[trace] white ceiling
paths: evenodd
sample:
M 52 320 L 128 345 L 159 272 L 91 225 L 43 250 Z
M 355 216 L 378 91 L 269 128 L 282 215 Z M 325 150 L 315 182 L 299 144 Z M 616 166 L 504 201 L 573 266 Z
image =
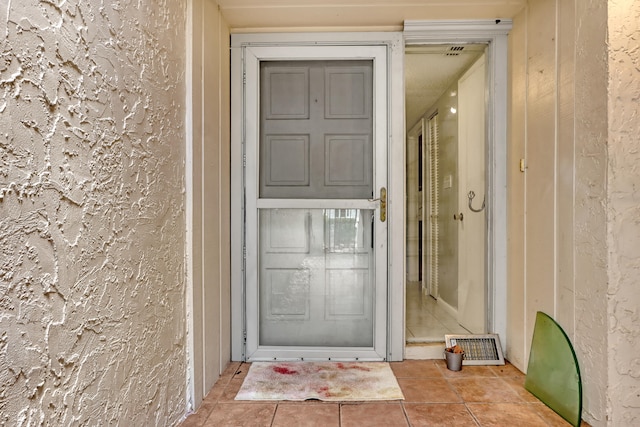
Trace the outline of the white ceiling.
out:
M 457 80 L 460 75 L 470 67 L 486 48 L 482 45 L 447 45 L 443 46 L 429 46 L 407 47 L 405 57 L 405 109 L 407 129 L 411 128 L 441 96 L 449 86 Z
M 232 31 L 288 29 L 316 29 L 341 27 L 345 28 L 364 27 L 393 28 L 401 30 L 404 20 L 444 20 L 513 18 L 525 5 L 527 0 L 217 0 L 221 12 Z
M 232 32 L 279 31 L 377 30 L 402 31 L 404 20 L 511 19 L 525 6 L 527 0 L 217 0 L 221 12 Z M 453 56 L 444 55 L 447 46 L 440 46 L 434 51 L 406 54 L 405 59 L 406 116 L 408 127 L 412 126 L 463 71 L 471 65 L 478 53 L 469 54 L 475 49 L 465 49 L 464 54 Z

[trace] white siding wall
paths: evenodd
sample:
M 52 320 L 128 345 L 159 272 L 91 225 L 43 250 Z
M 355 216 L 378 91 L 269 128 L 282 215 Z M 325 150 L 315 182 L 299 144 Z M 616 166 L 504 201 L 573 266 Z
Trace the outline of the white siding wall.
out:
M 638 32 L 638 3 L 600 0 L 578 1 L 541 0 L 529 2 L 527 8 L 515 18 L 511 37 L 511 138 L 509 150 L 509 307 L 508 357 L 516 366 L 526 370 L 536 311 L 546 311 L 561 324 L 574 344 L 582 373 L 584 417 L 591 425 L 634 425 L 639 419 L 634 362 L 639 343 L 631 331 L 637 328 L 638 295 L 637 280 L 640 265 L 634 255 L 639 249 L 637 214 L 638 192 L 631 189 L 637 184 L 638 144 L 637 114 L 638 80 L 637 56 L 630 42 Z M 526 173 L 519 172 L 518 164 L 520 157 L 526 160 Z
M 205 395 L 209 392 L 231 358 L 230 271 L 230 72 L 229 30 L 214 0 L 194 0 L 189 3 L 188 16 L 189 37 L 187 75 L 188 120 L 187 143 L 188 149 L 186 166 L 187 186 L 187 267 L 186 272 L 188 281 L 187 310 L 191 354 L 189 360 L 193 376 L 189 376 L 189 401 L 192 410 L 197 408 Z

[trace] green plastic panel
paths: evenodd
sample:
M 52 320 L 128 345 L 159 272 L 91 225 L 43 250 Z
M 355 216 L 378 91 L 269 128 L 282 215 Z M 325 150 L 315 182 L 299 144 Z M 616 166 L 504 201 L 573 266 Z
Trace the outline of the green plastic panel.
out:
M 526 389 L 575 427 L 579 426 L 581 422 L 582 400 L 582 388 L 580 372 L 578 362 L 572 345 L 564 331 L 553 319 L 543 312 L 537 313 L 525 385 Z

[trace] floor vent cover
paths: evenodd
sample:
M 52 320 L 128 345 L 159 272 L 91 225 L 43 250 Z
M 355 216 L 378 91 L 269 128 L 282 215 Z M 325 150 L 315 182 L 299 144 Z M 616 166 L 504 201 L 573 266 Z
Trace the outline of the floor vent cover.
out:
M 457 345 L 463 348 L 465 353 L 463 361 L 463 365 L 503 365 L 505 364 L 498 334 L 472 335 L 449 335 L 448 333 L 445 337 L 446 347 L 451 347 Z

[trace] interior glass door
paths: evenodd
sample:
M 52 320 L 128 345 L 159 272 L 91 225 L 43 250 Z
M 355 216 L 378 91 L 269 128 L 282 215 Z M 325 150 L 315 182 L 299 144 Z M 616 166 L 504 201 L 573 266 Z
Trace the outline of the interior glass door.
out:
M 386 175 L 386 142 L 380 121 L 386 121 L 386 116 L 377 111 L 376 97 L 385 99 L 383 87 L 374 78 L 380 57 L 379 53 L 345 59 L 346 48 L 334 59 L 336 51 L 307 47 L 303 59 L 291 51 L 292 59 L 271 59 L 257 50 L 255 66 L 246 74 L 258 80 L 255 118 L 258 125 L 247 139 L 246 232 L 246 309 L 247 327 L 246 356 L 247 360 L 276 359 L 384 359 L 386 352 L 386 225 L 384 220 Z

